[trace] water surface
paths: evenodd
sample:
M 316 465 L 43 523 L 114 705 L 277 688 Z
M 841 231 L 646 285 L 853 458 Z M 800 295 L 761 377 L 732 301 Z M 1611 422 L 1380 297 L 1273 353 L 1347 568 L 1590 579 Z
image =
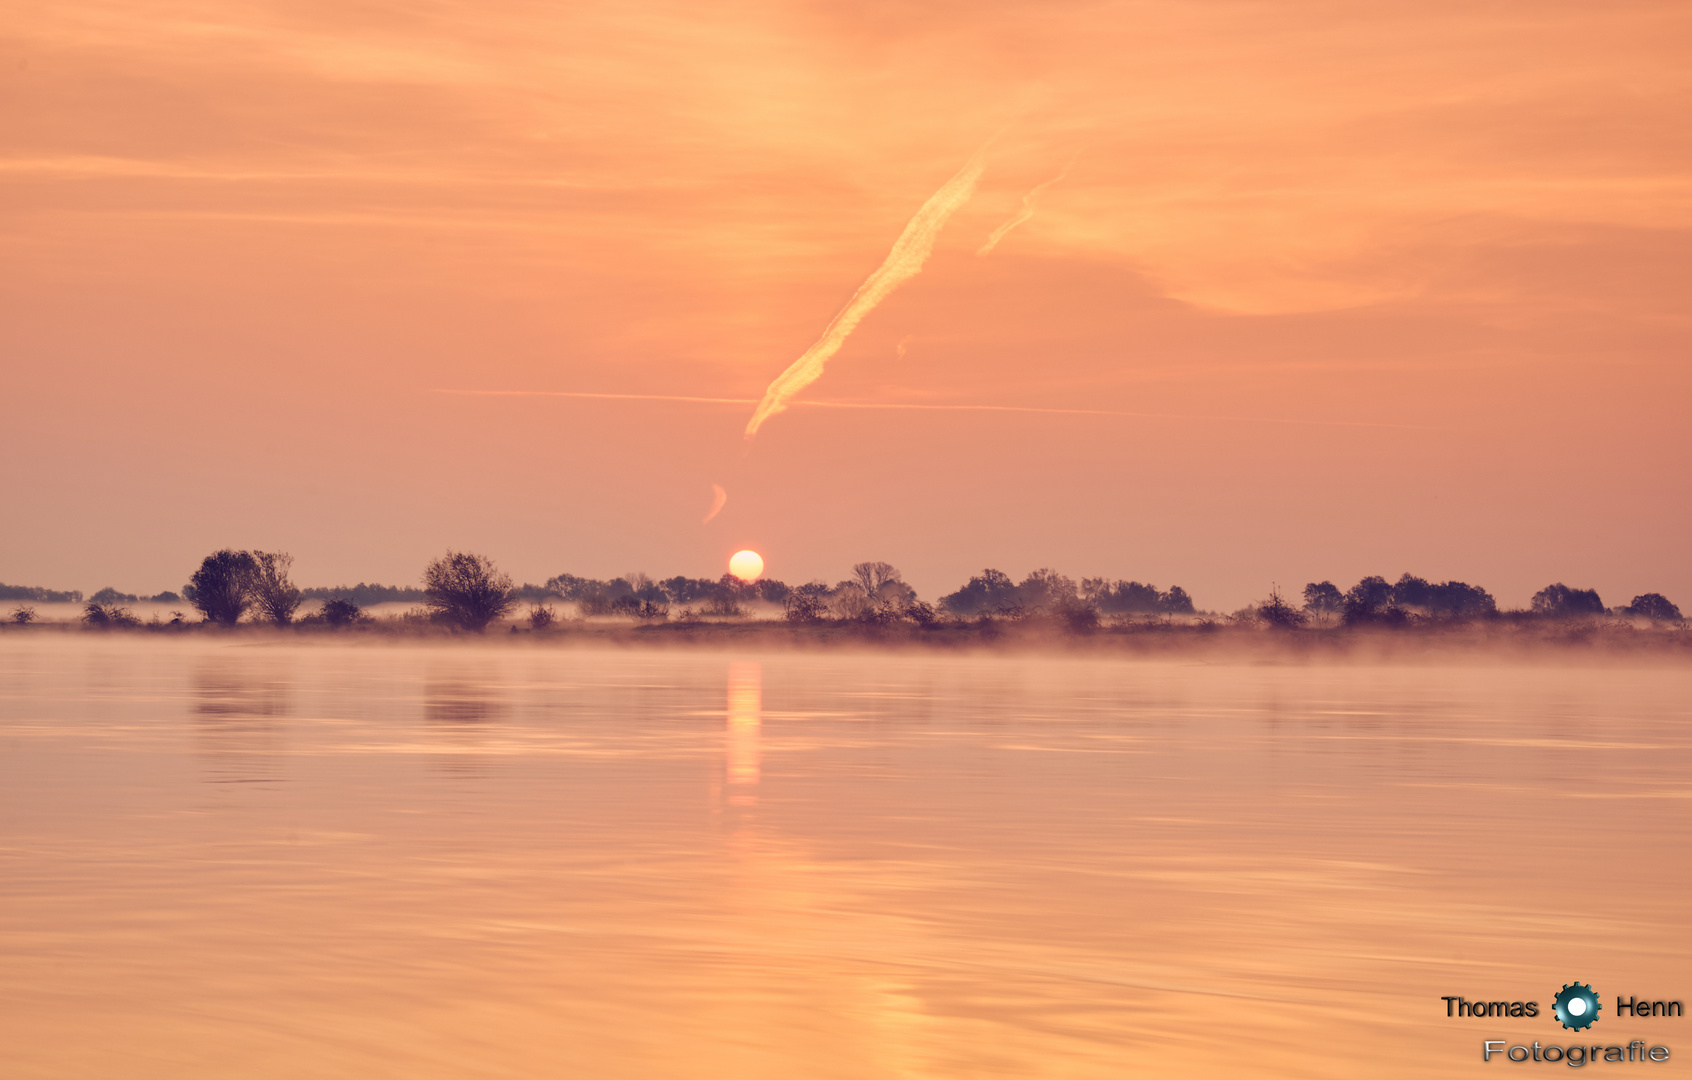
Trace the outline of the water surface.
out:
M 1498 1072 L 1479 1060 L 1482 1038 L 1568 1042 L 1555 1022 L 1448 1020 L 1440 996 L 1537 998 L 1578 977 L 1603 992 L 1692 999 L 1685 914 L 1692 675 L 1682 670 L 1547 666 L 1265 666 L 1005 656 L 584 651 L 491 644 L 335 646 L 11 633 L 0 639 L 0 1038 L 8 1077 L 1385 1077 Z M 1606 1014 L 1591 1041 L 1643 1037 L 1675 1048 L 1654 1074 L 1681 1073 L 1684 1020 L 1623 1021 Z

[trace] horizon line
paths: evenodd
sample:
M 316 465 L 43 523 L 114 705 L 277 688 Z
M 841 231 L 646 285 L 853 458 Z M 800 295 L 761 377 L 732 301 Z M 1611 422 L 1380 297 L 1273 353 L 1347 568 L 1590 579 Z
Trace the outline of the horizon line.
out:
M 800 400 L 787 403 L 789 407 L 806 407 L 867 410 L 1000 412 L 1207 421 L 1222 421 L 1302 425 L 1390 428 L 1426 431 L 1427 426 L 1381 422 L 1325 420 L 1208 414 L 1177 414 L 1130 411 L 961 403 L 879 403 Z M 479 390 L 436 387 L 434 393 L 467 396 L 556 397 L 607 400 L 655 401 L 743 405 L 756 405 L 759 399 L 657 394 L 529 390 Z

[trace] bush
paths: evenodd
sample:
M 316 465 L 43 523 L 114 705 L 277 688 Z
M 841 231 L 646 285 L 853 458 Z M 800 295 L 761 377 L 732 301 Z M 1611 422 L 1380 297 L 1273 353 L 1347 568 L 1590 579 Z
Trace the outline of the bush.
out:
M 37 612 L 33 607 L 21 605 L 12 610 L 9 615 L 10 621 L 20 626 L 29 624 L 37 619 Z
M 137 626 L 141 623 L 128 609 L 116 605 L 91 602 L 86 604 L 82 620 L 87 627 L 100 629 Z
M 435 617 L 471 632 L 481 633 L 491 621 L 504 615 L 515 606 L 513 581 L 509 576 L 498 571 L 491 559 L 477 554 L 450 551 L 430 563 L 423 573 L 423 583 L 427 596 L 426 605 Z
M 233 626 L 252 603 L 257 563 L 250 552 L 224 549 L 207 556 L 184 589 L 182 594 L 208 621 Z
M 1278 586 L 1273 586 L 1267 599 L 1256 608 L 1256 616 L 1273 627 L 1290 628 L 1303 625 L 1307 619 L 1306 614 L 1288 603 L 1279 591 Z
M 332 598 L 325 601 L 317 614 L 324 622 L 333 627 L 340 627 L 353 624 L 364 618 L 363 613 L 358 605 L 350 600 L 339 598 Z
M 541 631 L 546 629 L 553 625 L 556 620 L 555 610 L 549 605 L 537 604 L 531 606 L 528 615 L 529 622 L 532 630 Z

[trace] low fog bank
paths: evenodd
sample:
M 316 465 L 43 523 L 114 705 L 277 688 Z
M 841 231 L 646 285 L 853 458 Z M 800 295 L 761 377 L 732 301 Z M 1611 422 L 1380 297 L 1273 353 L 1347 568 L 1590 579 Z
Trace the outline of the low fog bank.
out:
M 207 555 L 181 592 L 142 597 L 107 588 L 84 600 L 80 593 L 0 586 L 12 604 L 5 633 L 112 633 L 433 639 L 498 637 L 510 641 L 572 643 L 1055 649 L 1256 656 L 1387 655 L 1476 651 L 1488 654 L 1577 650 L 1671 658 L 1692 656 L 1692 631 L 1676 605 L 1658 593 L 1640 594 L 1625 605 L 1607 607 L 1595 591 L 1555 583 L 1540 590 L 1527 610 L 1501 610 L 1487 589 L 1461 582 L 1431 582 L 1406 572 L 1395 582 L 1371 575 L 1343 591 L 1329 581 L 1306 584 L 1297 604 L 1272 585 L 1265 600 L 1228 614 L 1201 610 L 1184 588 L 1102 578 L 1073 579 L 1052 569 L 1035 570 L 1021 581 L 989 568 L 951 593 L 926 602 L 885 562 L 859 562 L 843 580 L 793 586 L 765 578 L 662 579 L 636 572 L 607 581 L 559 573 L 542 585 L 516 585 L 483 555 L 450 551 L 426 566 L 419 586 L 296 587 L 289 578 L 291 555 L 225 550 Z

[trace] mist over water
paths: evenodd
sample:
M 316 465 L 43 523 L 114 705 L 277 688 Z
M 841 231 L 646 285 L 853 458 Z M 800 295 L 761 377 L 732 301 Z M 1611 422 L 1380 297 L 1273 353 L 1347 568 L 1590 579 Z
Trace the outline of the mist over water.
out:
M 8 638 L 0 649 L 0 1038 L 8 1077 L 819 1077 L 1422 1076 L 1479 1070 L 1482 1038 L 1568 1042 L 1554 1022 L 1447 1019 L 1441 995 L 1539 1000 L 1575 978 L 1613 994 L 1687 998 L 1687 798 L 1692 795 L 1692 672 L 1670 666 L 1265 664 L 998 655 L 577 650 L 403 643 L 339 645 L 46 635 Z M 1607 1007 L 1590 1043 L 1642 1035 L 1680 1048 L 1682 1019 L 1627 1023 Z

